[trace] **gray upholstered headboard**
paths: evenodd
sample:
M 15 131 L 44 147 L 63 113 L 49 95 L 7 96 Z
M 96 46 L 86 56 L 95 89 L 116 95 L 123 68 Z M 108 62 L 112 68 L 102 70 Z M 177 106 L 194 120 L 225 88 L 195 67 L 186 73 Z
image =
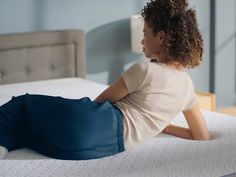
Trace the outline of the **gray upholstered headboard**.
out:
M 0 84 L 41 80 L 70 77 L 80 77 L 84 78 L 86 73 L 85 50 L 85 35 L 83 31 L 79 30 L 62 30 L 60 31 L 53 31 L 33 32 L 13 34 L 0 35 Z

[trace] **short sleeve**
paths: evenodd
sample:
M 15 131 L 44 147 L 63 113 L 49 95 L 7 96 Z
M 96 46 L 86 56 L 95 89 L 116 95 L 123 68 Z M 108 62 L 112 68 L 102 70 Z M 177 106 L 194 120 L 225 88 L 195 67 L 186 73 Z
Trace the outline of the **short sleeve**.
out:
M 147 63 L 143 61 L 141 62 L 133 64 L 130 68 L 129 68 L 121 74 L 122 77 L 127 87 L 128 91 L 128 93 L 131 93 L 138 90 L 144 81 L 146 76 L 147 70 Z
M 194 93 L 193 92 L 192 97 L 188 103 L 185 107 L 183 111 L 185 111 L 189 110 L 195 106 L 197 103 L 198 105 L 198 101 L 196 93 Z
M 190 110 L 192 108 L 197 104 L 199 103 L 198 100 L 194 87 L 194 85 L 190 77 L 190 83 L 189 92 L 188 96 L 189 95 L 187 98 L 185 106 L 183 110 L 184 111 Z

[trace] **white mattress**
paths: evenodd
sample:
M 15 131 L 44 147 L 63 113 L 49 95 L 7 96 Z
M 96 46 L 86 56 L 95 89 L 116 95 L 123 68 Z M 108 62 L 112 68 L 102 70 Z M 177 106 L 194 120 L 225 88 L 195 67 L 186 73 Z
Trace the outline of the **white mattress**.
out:
M 217 177 L 236 172 L 236 117 L 225 115 L 204 110 L 201 110 L 207 122 L 209 129 L 215 136 L 214 140 L 206 141 L 198 141 L 182 139 L 169 135 L 161 134 L 152 140 L 138 146 L 131 151 L 126 151 L 116 155 L 99 159 L 83 161 L 68 161 L 52 159 L 39 154 L 31 150 L 26 148 L 10 152 L 5 160 L 0 160 L 0 177 L 22 176 L 43 177 L 41 176 L 70 177 L 76 176 L 87 177 L 93 176 L 100 177 L 151 177 L 159 176 L 164 177 L 197 177 L 201 176 L 208 177 Z M 4 85 L 0 86 L 0 105 L 10 100 L 13 95 L 15 96 L 27 93 L 38 94 L 58 95 L 69 98 L 79 98 L 84 96 L 88 96 L 93 99 L 108 86 L 77 78 L 68 78 L 66 79 L 59 79 L 44 81 Z M 181 112 L 172 122 L 176 124 L 186 126 L 186 123 Z

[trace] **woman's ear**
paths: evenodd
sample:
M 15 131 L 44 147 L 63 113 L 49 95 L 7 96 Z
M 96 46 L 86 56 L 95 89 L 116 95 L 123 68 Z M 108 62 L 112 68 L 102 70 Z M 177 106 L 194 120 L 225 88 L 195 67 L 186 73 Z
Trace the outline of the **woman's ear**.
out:
M 157 36 L 158 36 L 160 43 L 161 44 L 163 44 L 165 40 L 165 38 L 166 36 L 164 31 L 159 31 Z

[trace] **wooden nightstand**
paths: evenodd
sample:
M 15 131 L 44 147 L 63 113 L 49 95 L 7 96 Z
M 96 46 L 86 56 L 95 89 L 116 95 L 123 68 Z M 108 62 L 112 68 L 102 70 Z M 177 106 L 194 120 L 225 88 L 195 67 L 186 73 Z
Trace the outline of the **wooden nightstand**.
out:
M 235 106 L 224 108 L 217 109 L 217 112 L 230 115 L 235 116 L 236 116 L 236 104 Z
M 211 111 L 216 111 L 216 98 L 215 94 L 207 92 L 202 92 L 196 91 L 197 97 L 199 102 L 200 108 L 205 109 Z
M 207 92 L 202 92 L 196 91 L 197 96 L 199 101 L 200 108 L 205 109 L 211 111 L 215 111 L 220 113 L 227 114 L 232 116 L 236 116 L 236 105 L 231 107 L 217 109 L 216 111 L 216 98 L 215 94 Z

